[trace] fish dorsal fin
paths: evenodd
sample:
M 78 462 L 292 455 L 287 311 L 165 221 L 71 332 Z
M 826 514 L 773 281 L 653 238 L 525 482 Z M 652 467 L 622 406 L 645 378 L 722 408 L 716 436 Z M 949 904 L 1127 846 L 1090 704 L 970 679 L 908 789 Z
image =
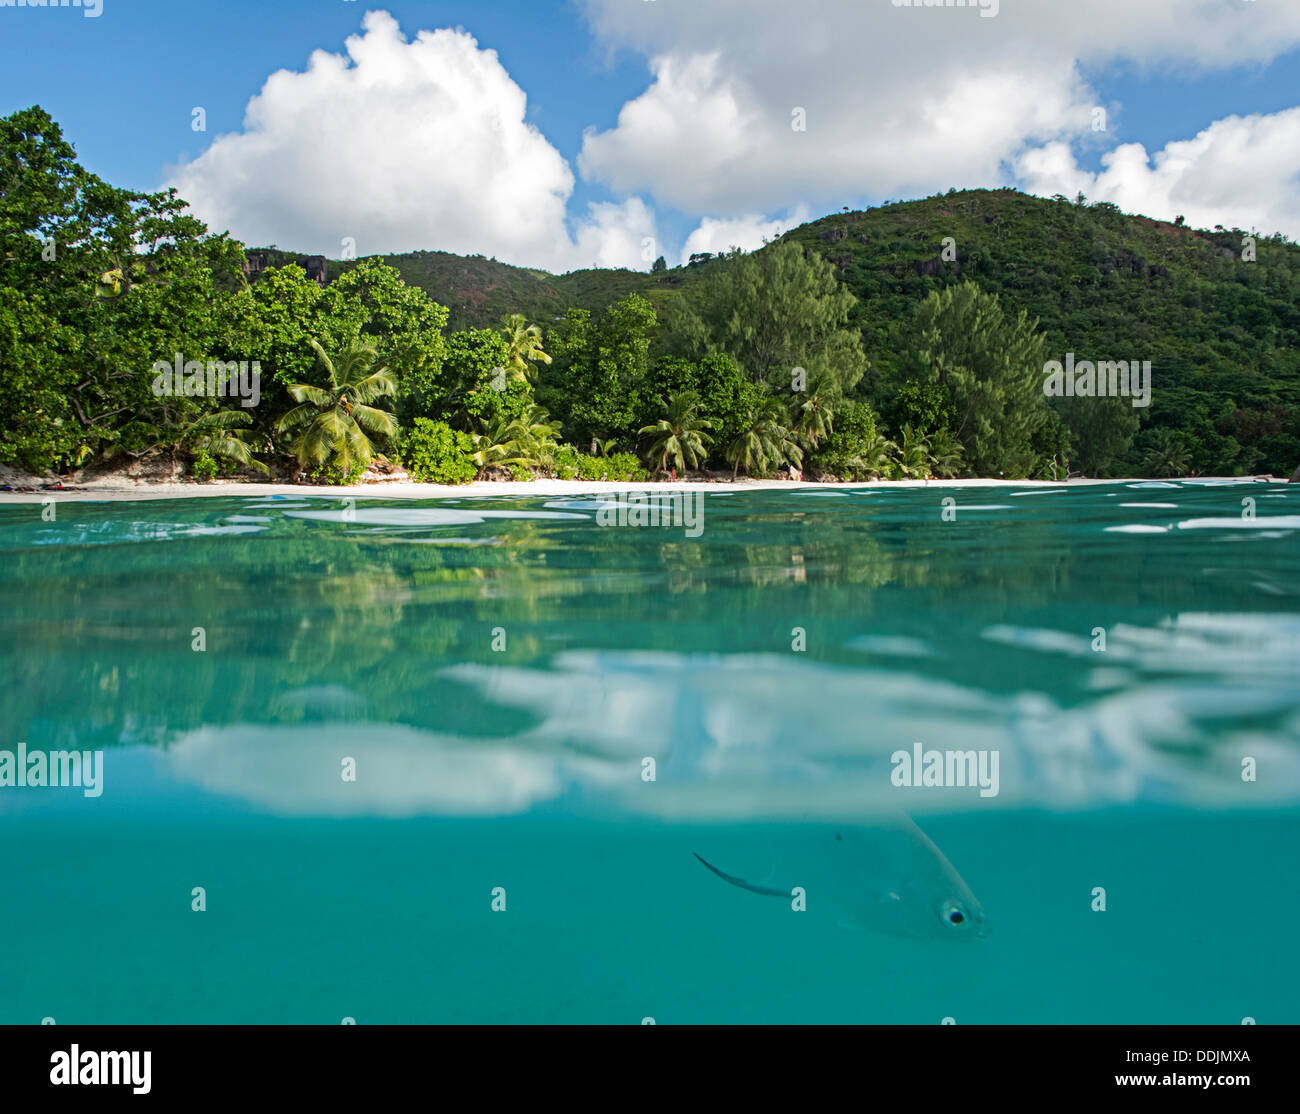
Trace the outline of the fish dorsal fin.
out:
M 729 874 L 714 866 L 697 853 L 692 854 L 710 871 L 728 883 L 761 895 L 787 898 L 791 896 L 790 890 L 766 887 Z

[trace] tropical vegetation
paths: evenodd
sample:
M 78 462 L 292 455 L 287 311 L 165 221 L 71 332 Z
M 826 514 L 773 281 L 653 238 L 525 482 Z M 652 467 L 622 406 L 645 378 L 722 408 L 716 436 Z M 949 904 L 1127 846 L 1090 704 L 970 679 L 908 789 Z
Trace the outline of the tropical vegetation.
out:
M 709 472 L 850 479 L 1290 473 L 1300 461 L 1300 249 L 1283 238 L 1157 222 L 1078 198 L 1035 199 L 1009 191 L 965 191 L 812 221 L 752 253 L 698 254 L 680 268 L 658 259 L 649 272 L 586 270 L 559 276 L 434 251 L 329 263 L 326 282 L 311 281 L 293 253 L 245 246 L 204 226 L 173 191 L 142 193 L 115 188 L 84 168 L 51 117 L 37 106 L 0 119 L 0 462 L 33 473 L 67 474 L 86 465 L 158 462 L 200 477 L 257 473 L 351 482 L 386 460 L 418 479 L 455 484 L 477 477 L 631 479 Z M 1048 397 L 1042 390 L 1047 363 L 1070 359 L 1152 361 L 1150 407 L 1122 398 Z M 257 403 L 202 390 L 203 367 L 251 361 L 261 377 Z M 154 365 L 175 363 L 186 388 L 158 393 Z

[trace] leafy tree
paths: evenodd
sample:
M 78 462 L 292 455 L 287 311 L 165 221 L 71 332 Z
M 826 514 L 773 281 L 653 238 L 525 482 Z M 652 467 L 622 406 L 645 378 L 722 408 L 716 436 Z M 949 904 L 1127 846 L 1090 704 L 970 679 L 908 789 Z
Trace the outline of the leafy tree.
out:
M 719 463 L 724 459 L 726 448 L 739 434 L 763 391 L 749 379 L 729 356 L 717 352 L 696 362 L 679 357 L 661 357 L 653 365 L 637 398 L 638 426 L 659 420 L 663 399 L 685 392 L 695 393 L 699 400 L 699 418 L 710 423 L 714 435 L 708 454 Z
M 608 436 L 631 438 L 641 389 L 647 374 L 649 349 L 656 318 L 654 307 L 643 297 L 634 294 L 610 306 L 597 321 L 584 309 L 570 309 L 565 320 L 553 333 L 551 342 L 557 363 L 552 390 L 544 396 L 543 403 L 557 407 L 567 436 L 581 445 Z
M 324 386 L 322 365 L 315 359 L 311 346 L 313 338 L 329 351 L 346 349 L 355 337 L 368 338 L 374 342 L 377 362 L 388 368 L 396 383 L 395 408 L 403 422 L 426 414 L 427 398 L 442 380 L 445 344 L 442 332 L 448 312 L 419 289 L 404 285 L 396 271 L 374 260 L 364 260 L 323 289 L 296 264 L 269 269 L 251 286 L 219 304 L 217 354 L 228 359 L 259 359 L 266 389 L 259 413 L 271 426 L 291 405 L 287 387 L 301 382 Z
M 11 408 L 0 444 L 0 459 L 36 469 L 73 466 L 120 440 L 121 430 L 156 404 L 150 390 L 152 364 L 179 351 L 194 359 L 206 357 L 216 333 L 211 306 L 221 288 L 235 284 L 241 252 L 224 236 L 210 236 L 174 192 L 144 193 L 115 189 L 77 164 L 74 151 L 47 113 L 35 106 L 0 119 L 0 387 Z M 183 421 L 198 416 L 200 403 L 177 404 Z
M 1077 465 L 1087 476 L 1104 475 L 1113 463 L 1123 458 L 1129 451 L 1139 427 L 1139 412 L 1126 397 L 1093 397 L 1052 399 L 1052 409 L 1059 414 L 1069 434 L 1069 442 Z
M 942 429 L 951 429 L 955 416 L 955 409 L 947 391 L 939 383 L 914 379 L 903 383 L 899 388 L 892 409 L 893 428 L 899 429 L 908 424 L 925 432 Z
M 785 241 L 750 255 L 733 253 L 715 283 L 705 286 L 695 310 L 707 325 L 711 348 L 730 354 L 755 382 L 788 390 L 794 369 L 801 366 L 810 378 L 825 378 L 835 395 L 847 392 L 862 378 L 867 366 L 859 334 L 846 326 L 857 300 L 837 279 L 831 265 L 792 241 Z
M 314 339 L 331 352 L 344 348 L 359 334 L 365 315 L 358 310 L 340 318 L 337 299 L 330 299 L 335 313 L 328 312 L 325 291 L 296 264 L 282 267 L 268 268 L 256 283 L 230 297 L 218 307 L 218 323 L 224 339 L 216 353 L 223 358 L 258 358 L 263 378 L 263 394 L 271 420 L 278 418 L 291 404 L 288 388 L 296 383 L 321 383 L 324 372 L 311 347 Z
M 445 354 L 443 333 L 448 321 L 448 309 L 434 302 L 424 290 L 404 283 L 398 271 L 376 259 L 364 259 L 326 286 L 320 306 L 325 320 L 318 324 L 334 323 L 336 331 L 356 321 L 361 335 L 374 338 L 378 362 L 388 368 L 396 380 L 395 409 L 405 419 L 417 414 L 419 402 L 431 381 L 437 380 Z
M 933 475 L 943 478 L 954 478 L 962 469 L 964 461 L 964 451 L 960 442 L 952 432 L 943 427 L 928 436 L 931 469 Z
M 953 412 L 953 433 L 960 440 L 970 468 L 978 475 L 1026 476 L 1033 470 L 1037 459 L 1030 441 L 1046 419 L 1042 386 L 1046 341 L 1023 311 L 1014 319 L 1005 314 L 996 295 L 985 294 L 976 284 L 968 282 L 933 293 L 917 308 L 912 357 L 916 380 L 941 387 Z

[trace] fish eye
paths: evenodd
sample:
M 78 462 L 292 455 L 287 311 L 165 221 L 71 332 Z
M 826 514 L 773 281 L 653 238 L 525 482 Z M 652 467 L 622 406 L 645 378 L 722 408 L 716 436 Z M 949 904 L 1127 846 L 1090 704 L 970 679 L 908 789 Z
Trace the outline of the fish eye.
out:
M 966 912 L 963 907 L 957 904 L 949 902 L 944 905 L 942 913 L 943 919 L 954 927 L 960 927 L 965 924 L 968 918 Z

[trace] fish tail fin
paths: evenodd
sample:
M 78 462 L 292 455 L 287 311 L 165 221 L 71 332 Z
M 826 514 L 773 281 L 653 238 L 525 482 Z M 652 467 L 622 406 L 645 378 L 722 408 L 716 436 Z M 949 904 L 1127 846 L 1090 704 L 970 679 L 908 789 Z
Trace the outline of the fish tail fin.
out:
M 738 887 L 761 895 L 787 898 L 791 895 L 789 890 L 778 889 L 761 886 L 729 874 L 714 866 L 697 853 L 692 852 L 695 858 L 710 871 L 727 882 Z

